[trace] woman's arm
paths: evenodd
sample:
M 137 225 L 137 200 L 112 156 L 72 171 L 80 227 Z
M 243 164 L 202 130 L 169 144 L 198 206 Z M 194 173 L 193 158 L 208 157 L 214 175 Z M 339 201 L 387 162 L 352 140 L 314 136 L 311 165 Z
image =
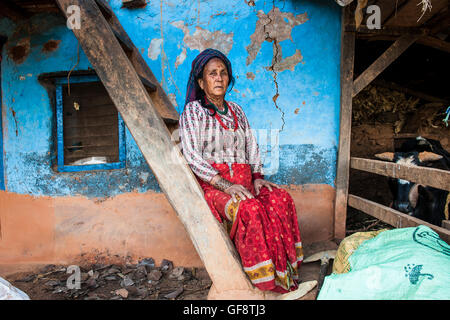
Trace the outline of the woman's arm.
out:
M 248 198 L 250 199 L 254 198 L 252 194 L 243 186 L 238 184 L 234 184 L 223 178 L 219 175 L 216 175 L 210 182 L 210 184 L 214 186 L 216 188 L 232 196 L 233 201 L 235 202 L 237 201 L 236 196 L 239 196 L 240 199 L 245 200 Z

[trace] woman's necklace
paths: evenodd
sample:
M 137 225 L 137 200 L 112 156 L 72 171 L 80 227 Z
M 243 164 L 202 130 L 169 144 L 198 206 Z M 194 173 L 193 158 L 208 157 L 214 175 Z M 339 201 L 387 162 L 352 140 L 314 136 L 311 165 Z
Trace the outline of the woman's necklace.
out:
M 213 104 L 214 108 L 216 111 L 217 112 L 223 115 L 227 114 L 228 110 L 228 105 L 224 100 L 225 104 L 224 102 L 224 108 L 223 110 L 219 110 L 215 104 Z
M 208 100 L 206 96 L 205 97 L 205 104 L 207 104 L 212 105 L 212 106 L 216 112 L 215 113 L 215 117 L 224 129 L 229 131 L 234 132 L 238 129 L 238 120 L 236 115 L 230 105 L 224 100 L 224 109 L 223 111 L 219 110 L 215 104 Z M 234 128 L 232 129 L 227 127 L 223 122 L 218 114 L 219 113 L 223 115 L 227 114 L 228 110 L 230 110 L 233 116 L 234 124 Z
M 236 115 L 233 110 L 228 104 L 225 100 L 225 106 L 224 111 L 221 111 L 214 105 L 216 112 L 215 117 L 224 129 L 229 131 L 234 132 L 238 129 L 238 120 Z M 228 112 L 228 108 L 230 110 L 233 116 L 234 125 L 234 129 L 232 129 L 226 126 L 223 122 L 220 117 L 217 113 L 219 113 L 224 115 Z

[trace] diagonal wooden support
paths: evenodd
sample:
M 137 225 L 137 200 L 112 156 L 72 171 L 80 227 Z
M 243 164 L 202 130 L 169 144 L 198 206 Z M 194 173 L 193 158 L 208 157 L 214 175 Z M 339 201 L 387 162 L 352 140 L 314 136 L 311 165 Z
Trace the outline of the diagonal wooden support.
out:
M 353 92 L 352 96 L 354 97 L 362 90 L 372 81 L 384 70 L 394 61 L 411 45 L 421 36 L 418 35 L 404 35 L 398 39 L 371 65 L 354 81 L 353 86 Z
M 187 231 L 212 280 L 216 298 L 235 299 L 233 298 L 264 299 L 266 295 L 253 287 L 242 268 L 239 257 L 228 235 L 210 211 L 199 185 L 181 153 L 171 140 L 169 131 L 156 110 L 155 103 L 145 89 L 135 69 L 120 45 L 108 23 L 93 0 L 55 0 L 65 16 L 69 5 L 79 5 L 81 16 L 81 28 L 72 30 L 105 87 L 157 179 L 159 184 Z

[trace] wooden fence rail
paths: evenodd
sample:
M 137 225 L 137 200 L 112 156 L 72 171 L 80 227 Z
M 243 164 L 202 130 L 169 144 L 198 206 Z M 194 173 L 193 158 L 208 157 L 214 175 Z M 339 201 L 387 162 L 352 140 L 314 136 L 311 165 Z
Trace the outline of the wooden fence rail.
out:
M 366 213 L 384 222 L 397 228 L 414 227 L 419 225 L 423 225 L 427 226 L 439 234 L 440 238 L 446 242 L 450 244 L 450 230 L 428 223 L 424 221 L 400 212 L 393 209 L 369 200 L 350 194 L 349 193 L 348 200 L 348 205 L 356 209 Z
M 450 191 L 450 171 L 443 170 L 425 167 L 410 166 L 383 161 L 351 157 L 350 164 L 351 168 L 369 172 L 394 178 L 397 178 L 444 190 Z
M 383 161 L 351 157 L 350 162 L 350 167 L 354 169 L 365 171 L 394 178 L 402 179 L 444 190 L 450 191 L 450 171 L 442 170 L 433 168 L 412 166 Z M 348 205 L 374 217 L 397 228 L 408 227 L 412 227 L 420 225 L 426 225 L 439 234 L 439 235 L 445 242 L 450 243 L 450 230 L 426 222 L 420 219 L 413 217 L 372 201 L 350 194 L 348 196 Z

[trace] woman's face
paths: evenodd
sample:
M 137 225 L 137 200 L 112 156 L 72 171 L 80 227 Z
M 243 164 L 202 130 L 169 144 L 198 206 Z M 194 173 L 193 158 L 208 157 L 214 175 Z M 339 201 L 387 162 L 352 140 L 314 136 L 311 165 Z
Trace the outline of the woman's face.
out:
M 204 68 L 203 73 L 203 77 L 200 79 L 198 79 L 199 86 L 205 93 L 208 97 L 217 98 L 221 97 L 223 99 L 226 93 L 228 87 L 229 81 L 229 77 L 226 66 L 222 60 L 218 58 L 212 58 L 208 62 Z

